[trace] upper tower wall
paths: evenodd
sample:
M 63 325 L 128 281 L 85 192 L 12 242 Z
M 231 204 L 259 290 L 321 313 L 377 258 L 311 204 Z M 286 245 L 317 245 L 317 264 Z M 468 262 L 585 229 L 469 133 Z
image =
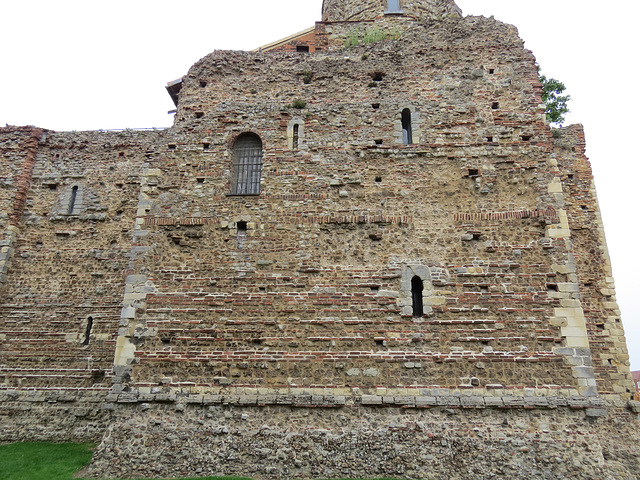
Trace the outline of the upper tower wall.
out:
M 435 18 L 451 15 L 461 15 L 461 11 L 454 0 L 323 0 L 322 20 L 326 22 L 372 20 L 384 14 L 403 14 L 423 18 Z

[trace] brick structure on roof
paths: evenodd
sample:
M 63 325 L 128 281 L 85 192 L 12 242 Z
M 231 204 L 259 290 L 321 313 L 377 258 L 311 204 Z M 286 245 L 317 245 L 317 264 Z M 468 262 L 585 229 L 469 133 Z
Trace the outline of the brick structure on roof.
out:
M 97 477 L 240 475 L 261 478 L 496 478 L 638 478 L 637 411 L 625 340 L 582 126 L 551 130 L 546 122 L 535 60 L 512 26 L 481 17 L 463 17 L 453 1 L 326 0 L 317 26 L 250 52 L 217 51 L 203 58 L 168 89 L 177 107 L 174 127 L 164 130 L 109 132 L 55 132 L 27 127 L 0 128 L 1 175 L 0 338 L 0 440 L 101 440 L 88 474 Z

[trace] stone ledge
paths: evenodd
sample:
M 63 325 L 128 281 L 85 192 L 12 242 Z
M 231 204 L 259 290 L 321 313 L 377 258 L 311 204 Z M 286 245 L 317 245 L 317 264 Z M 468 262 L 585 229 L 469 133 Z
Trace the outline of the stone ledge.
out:
M 252 406 L 284 405 L 302 408 L 312 408 L 317 407 L 338 408 L 346 406 L 388 407 L 411 408 L 428 408 L 439 407 L 473 409 L 496 408 L 501 409 L 552 409 L 563 407 L 579 410 L 588 410 L 591 416 L 606 416 L 607 408 L 606 402 L 600 398 L 596 397 L 509 396 L 498 397 L 478 396 L 413 396 L 365 395 L 349 397 L 342 395 L 260 395 L 256 394 L 246 395 L 187 395 L 160 393 L 150 394 L 120 393 L 107 395 L 104 401 L 122 404 L 176 403 L 180 404 L 208 406 L 215 405 Z M 630 407 L 640 412 L 640 402 L 630 402 Z

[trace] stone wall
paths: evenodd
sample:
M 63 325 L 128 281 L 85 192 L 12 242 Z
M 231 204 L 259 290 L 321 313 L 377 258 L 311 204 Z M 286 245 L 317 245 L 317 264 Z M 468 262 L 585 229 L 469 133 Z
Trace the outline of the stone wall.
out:
M 5 282 L 0 291 L 0 439 L 95 439 L 106 432 L 91 469 L 94 475 L 248 474 L 263 478 L 373 476 L 453 478 L 637 478 L 635 427 L 640 404 L 633 401 L 627 354 L 591 172 L 579 125 L 553 133 L 546 123 L 535 61 L 512 27 L 484 17 L 382 15 L 362 22 L 327 22 L 269 52 L 214 52 L 194 65 L 180 83 L 175 125 L 166 131 L 50 132 L 28 128 L 0 129 L 3 162 L 1 197 Z M 402 8 L 449 9 L 449 2 L 404 2 Z M 300 40 L 321 51 L 308 55 L 291 52 Z M 251 195 L 237 195 L 237 182 L 253 179 Z M 261 167 L 246 174 L 248 157 Z M 238 151 L 245 138 L 258 148 Z M 608 442 L 613 431 L 622 432 L 621 442 Z M 342 8 L 359 8 L 361 2 L 344 2 Z
M 394 2 L 390 3 L 386 0 L 323 0 L 322 18 L 323 22 L 335 22 L 348 21 L 352 22 L 372 20 L 386 13 L 395 15 L 402 14 L 421 19 L 439 19 L 452 15 L 459 18 L 462 12 L 452 0 L 401 0 L 397 2 L 399 9 L 391 8 Z
M 60 133 L 40 131 L 31 167 L 28 193 L 16 236 L 11 263 L 2 292 L 0 338 L 0 381 L 3 397 L 3 440 L 18 438 L 27 431 L 26 438 L 55 439 L 85 438 L 86 434 L 76 434 L 77 422 L 54 419 L 55 429 L 31 424 L 34 418 L 41 419 L 45 406 L 60 404 L 65 411 L 74 412 L 69 418 L 92 417 L 91 435 L 95 441 L 105 424 L 105 415 L 100 413 L 105 395 L 110 389 L 116 340 L 126 273 L 129 267 L 133 221 L 137 212 L 140 171 L 154 149 L 151 144 L 162 134 L 158 132 L 94 132 Z M 6 182 L 20 184 L 21 169 L 7 174 Z M 5 129 L 6 135 L 16 135 L 16 130 Z M 26 402 L 24 410 L 19 407 L 22 398 Z
M 110 428 L 96 454 L 89 473 L 95 476 L 175 477 L 189 475 L 240 475 L 255 478 L 423 478 L 433 480 L 484 480 L 507 477 L 516 480 L 572 478 L 578 480 L 635 480 L 640 470 L 638 443 L 611 442 L 611 438 L 637 438 L 637 424 L 632 425 L 626 416 L 586 421 L 583 410 L 557 409 L 544 411 L 517 409 L 485 410 L 438 407 L 432 409 L 383 407 L 295 408 L 286 405 L 266 407 L 245 407 L 241 409 L 219 404 L 182 406 L 178 412 L 171 405 L 141 405 L 125 408 L 122 422 Z

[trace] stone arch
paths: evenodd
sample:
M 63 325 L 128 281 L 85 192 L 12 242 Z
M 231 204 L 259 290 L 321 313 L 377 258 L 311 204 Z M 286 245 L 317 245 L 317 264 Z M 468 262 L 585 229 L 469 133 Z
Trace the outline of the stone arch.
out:
M 305 124 L 303 120 L 299 118 L 295 118 L 290 121 L 287 128 L 287 142 L 289 150 L 296 151 L 300 149 L 303 145 L 305 137 Z
M 429 298 L 433 293 L 432 277 L 430 267 L 420 264 L 406 264 L 402 266 L 402 271 L 399 302 L 401 307 L 401 312 L 403 316 L 410 316 L 415 318 L 424 316 L 432 313 L 432 309 L 429 304 Z M 418 293 L 418 286 L 422 287 L 421 293 L 421 298 L 417 299 L 415 297 Z M 422 307 L 421 311 L 415 311 L 414 307 Z M 420 316 L 415 314 L 420 312 Z
M 410 145 L 420 143 L 421 129 L 421 119 L 419 113 L 416 108 L 411 105 L 400 105 L 394 124 L 395 136 L 395 144 Z
M 252 132 L 243 132 L 235 138 L 231 147 L 232 157 L 232 176 L 231 195 L 258 195 L 260 192 L 261 174 L 263 162 L 263 144 L 261 138 L 256 134 Z

